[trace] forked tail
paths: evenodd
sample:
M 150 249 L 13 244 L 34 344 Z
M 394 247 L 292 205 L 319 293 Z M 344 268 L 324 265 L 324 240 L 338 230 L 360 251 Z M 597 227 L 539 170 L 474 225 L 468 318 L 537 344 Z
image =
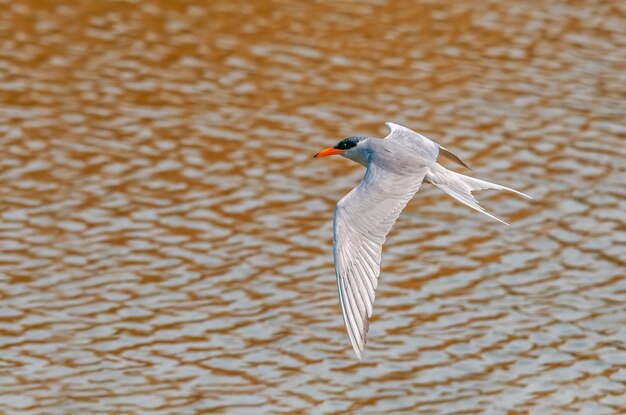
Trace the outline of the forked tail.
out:
M 436 163 L 426 176 L 427 180 L 457 200 L 466 205 L 496 220 L 508 225 L 509 224 L 491 214 L 480 206 L 472 194 L 472 191 L 487 189 L 506 190 L 531 199 L 532 197 L 513 189 L 493 183 L 460 174 L 447 169 Z

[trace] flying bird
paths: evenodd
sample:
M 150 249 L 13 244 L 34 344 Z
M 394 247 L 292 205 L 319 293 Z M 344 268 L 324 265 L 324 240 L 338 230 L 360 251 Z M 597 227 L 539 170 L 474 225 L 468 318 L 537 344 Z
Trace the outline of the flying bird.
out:
M 507 223 L 484 210 L 472 195 L 473 191 L 484 189 L 506 190 L 530 198 L 530 196 L 510 188 L 457 173 L 445 168 L 437 162 L 440 154 L 466 167 L 465 163 L 453 153 L 422 135 L 398 124 L 386 122 L 389 133 L 384 139 L 356 136 L 345 138 L 335 145 L 316 154 L 315 158 L 339 154 L 366 167 L 365 175 L 357 186 L 337 203 L 334 214 L 333 251 L 338 291 L 343 318 L 351 344 L 359 361 L 364 349 L 380 271 L 382 247 L 388 234 L 402 210 L 419 189 L 423 181 L 433 184 L 460 202 L 502 223 Z

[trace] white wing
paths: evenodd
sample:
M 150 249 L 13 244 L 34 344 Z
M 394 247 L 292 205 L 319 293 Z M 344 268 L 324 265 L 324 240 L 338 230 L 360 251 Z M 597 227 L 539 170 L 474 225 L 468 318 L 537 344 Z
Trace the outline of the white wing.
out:
M 380 269 L 382 245 L 397 218 L 408 202 L 418 190 L 429 168 L 425 166 L 409 175 L 398 175 L 370 162 L 362 181 L 347 195 L 337 203 L 334 218 L 334 257 L 339 296 L 343 317 L 351 343 L 359 360 L 364 349 L 369 320 L 371 316 Z
M 394 140 L 402 142 L 403 146 L 417 153 L 422 157 L 428 160 L 436 160 L 439 153 L 439 145 L 426 137 L 412 130 L 395 123 L 389 122 L 385 122 L 386 127 L 389 129 L 389 134 L 384 138 L 388 140 Z
M 428 159 L 432 159 L 436 160 L 438 155 L 440 154 L 457 163 L 471 170 L 472 170 L 468 165 L 455 154 L 449 150 L 441 146 L 424 136 L 414 131 L 395 123 L 387 122 L 385 124 L 389 130 L 389 134 L 384 138 L 400 141 L 406 146 L 417 152 L 419 155 Z

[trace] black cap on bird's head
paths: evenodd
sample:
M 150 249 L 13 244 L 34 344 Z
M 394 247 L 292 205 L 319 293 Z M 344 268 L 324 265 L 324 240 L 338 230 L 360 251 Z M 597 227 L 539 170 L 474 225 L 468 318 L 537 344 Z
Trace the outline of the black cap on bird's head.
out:
M 349 137 L 344 139 L 339 142 L 333 147 L 328 148 L 316 154 L 314 158 L 339 154 L 356 146 L 361 141 L 367 137 L 356 136 L 352 136 L 354 137 Z

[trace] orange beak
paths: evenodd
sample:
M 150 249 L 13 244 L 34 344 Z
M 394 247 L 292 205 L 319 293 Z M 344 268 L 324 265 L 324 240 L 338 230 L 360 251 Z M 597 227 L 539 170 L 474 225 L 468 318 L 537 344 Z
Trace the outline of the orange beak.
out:
M 344 151 L 332 147 L 323 150 L 316 154 L 314 157 L 315 158 L 340 154 Z

